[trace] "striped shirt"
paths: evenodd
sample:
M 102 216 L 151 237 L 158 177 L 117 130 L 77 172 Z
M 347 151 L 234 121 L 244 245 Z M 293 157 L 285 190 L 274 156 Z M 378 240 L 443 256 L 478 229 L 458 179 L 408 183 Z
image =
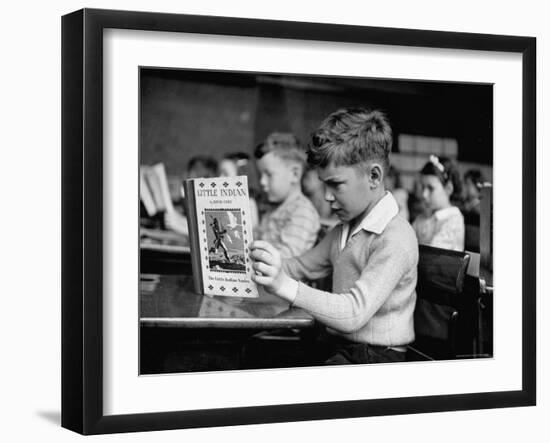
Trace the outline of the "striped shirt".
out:
M 286 200 L 270 212 L 264 215 L 260 223 L 259 230 L 259 238 L 268 242 L 278 249 L 284 259 L 299 255 L 311 249 L 315 245 L 320 227 L 320 218 L 317 211 L 309 199 L 299 190 L 288 196 Z

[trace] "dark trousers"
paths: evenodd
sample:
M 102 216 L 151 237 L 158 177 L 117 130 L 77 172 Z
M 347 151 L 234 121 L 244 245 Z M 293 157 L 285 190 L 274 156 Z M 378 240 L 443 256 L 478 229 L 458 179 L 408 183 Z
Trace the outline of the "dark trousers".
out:
M 367 344 L 351 342 L 343 338 L 324 334 L 320 339 L 319 345 L 323 355 L 322 359 L 325 365 L 367 364 L 378 363 L 382 363 L 401 362 L 405 361 L 406 353 L 391 349 L 386 346 L 379 346 Z

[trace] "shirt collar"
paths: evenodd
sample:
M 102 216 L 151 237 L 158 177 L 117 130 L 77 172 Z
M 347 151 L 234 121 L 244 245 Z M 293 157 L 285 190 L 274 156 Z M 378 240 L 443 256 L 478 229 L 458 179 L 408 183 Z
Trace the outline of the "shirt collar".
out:
M 451 206 L 446 208 L 435 211 L 433 215 L 437 220 L 444 220 L 460 212 L 460 210 L 455 206 Z
M 361 230 L 363 230 L 377 234 L 381 234 L 390 221 L 398 214 L 399 210 L 396 200 L 390 192 L 386 191 L 386 193 L 365 217 L 352 233 L 349 237 L 351 237 Z M 343 239 L 347 239 L 350 226 L 348 222 L 343 225 Z

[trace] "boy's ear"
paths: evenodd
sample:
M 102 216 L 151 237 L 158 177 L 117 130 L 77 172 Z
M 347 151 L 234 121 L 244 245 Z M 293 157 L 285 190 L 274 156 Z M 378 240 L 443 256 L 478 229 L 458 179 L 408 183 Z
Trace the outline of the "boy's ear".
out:
M 368 172 L 369 176 L 369 180 L 371 184 L 375 187 L 379 186 L 383 181 L 384 176 L 383 167 L 378 163 L 372 163 L 370 167 Z

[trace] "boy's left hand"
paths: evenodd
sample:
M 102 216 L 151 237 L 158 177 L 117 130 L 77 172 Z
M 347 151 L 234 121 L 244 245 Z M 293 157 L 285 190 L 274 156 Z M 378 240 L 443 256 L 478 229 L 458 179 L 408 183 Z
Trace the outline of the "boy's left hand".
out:
M 252 277 L 255 282 L 265 287 L 268 291 L 284 298 L 292 300 L 295 295 L 295 287 L 297 283 L 285 273 L 282 267 L 282 261 L 280 253 L 269 243 L 265 241 L 258 240 L 253 242 L 251 246 L 251 257 L 253 261 L 253 267 L 256 272 Z

